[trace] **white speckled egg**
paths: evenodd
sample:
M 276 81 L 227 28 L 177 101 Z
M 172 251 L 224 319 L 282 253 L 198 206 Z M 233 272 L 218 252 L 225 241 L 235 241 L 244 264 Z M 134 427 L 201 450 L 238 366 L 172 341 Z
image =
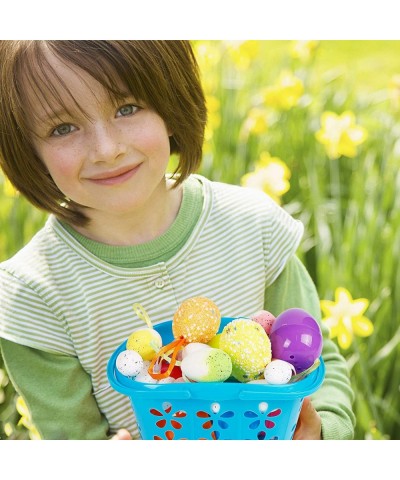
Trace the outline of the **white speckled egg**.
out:
M 167 377 L 162 379 L 161 379 L 156 383 L 161 384 L 168 384 L 176 382 L 174 381 L 176 380 L 172 377 Z
M 141 370 L 135 378 L 135 382 L 136 381 L 143 383 L 153 383 L 151 384 L 157 383 L 157 380 L 152 377 L 151 376 L 148 372 L 148 369 L 150 365 L 150 361 L 143 361 L 143 366 Z
M 203 343 L 197 342 L 193 342 L 188 344 L 184 347 L 182 351 L 182 355 L 181 359 L 185 358 L 185 357 L 194 352 L 212 348 L 208 345 Z
M 285 361 L 279 359 L 275 359 L 270 362 L 266 367 L 264 371 L 264 378 L 268 384 L 275 384 L 275 385 L 288 383 L 292 375 L 296 374 L 296 371 L 293 365 Z
M 232 370 L 232 362 L 229 355 L 221 349 L 211 348 L 205 349 L 201 349 L 183 358 L 181 365 L 182 374 L 183 378 L 196 382 L 222 382 L 226 380 L 230 377 Z
M 143 360 L 139 353 L 135 351 L 131 350 L 124 350 L 117 356 L 116 363 L 116 367 L 119 372 L 123 375 L 129 377 L 135 377 L 141 370 L 143 366 Z

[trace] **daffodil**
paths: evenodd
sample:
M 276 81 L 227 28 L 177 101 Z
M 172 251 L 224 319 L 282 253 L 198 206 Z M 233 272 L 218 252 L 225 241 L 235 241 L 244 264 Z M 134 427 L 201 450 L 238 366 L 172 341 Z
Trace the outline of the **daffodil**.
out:
M 257 107 L 253 107 L 249 112 L 242 126 L 240 135 L 242 139 L 246 138 L 250 134 L 259 135 L 266 132 L 268 128 L 268 122 L 267 113 L 265 109 Z
M 331 338 L 337 338 L 339 346 L 343 349 L 348 349 L 352 343 L 354 336 L 366 337 L 372 334 L 373 330 L 373 325 L 371 321 L 363 315 L 369 305 L 369 301 L 364 298 L 353 299 L 349 291 L 342 287 L 335 289 L 335 301 L 321 300 L 320 304 L 323 314 L 326 315 L 322 320 L 329 328 Z
M 3 177 L 3 192 L 6 197 L 16 197 L 18 194 L 17 190 L 16 190 L 8 179 L 9 178 Z M 0 174 L 1 176 L 1 171 Z M 1 177 L 0 180 L 1 182 Z
M 225 42 L 229 54 L 236 68 L 243 71 L 248 69 L 252 61 L 256 58 L 259 53 L 260 47 L 259 41 L 253 40 L 249 40 L 247 41 L 229 41 Z
M 267 152 L 263 152 L 256 164 L 253 172 L 250 172 L 244 175 L 241 180 L 241 184 L 246 187 L 255 188 L 262 190 L 268 194 L 279 204 L 281 203 L 281 196 L 289 190 L 290 186 L 289 180 L 290 176 L 290 171 L 286 164 L 278 157 L 273 157 Z
M 367 138 L 367 132 L 365 128 L 356 124 L 355 116 L 353 112 L 349 111 L 345 111 L 340 115 L 330 111 L 326 111 L 321 116 L 321 129 L 315 133 L 316 138 L 320 143 L 324 145 L 328 156 L 332 159 L 338 158 L 342 155 L 351 158 L 355 157 L 357 153 L 357 146 L 361 145 Z
M 294 75 L 290 70 L 283 70 L 281 73 L 276 83 L 264 90 L 264 100 L 267 105 L 280 110 L 288 110 L 297 105 L 304 92 L 304 86 L 302 80 Z
M 223 49 L 221 41 L 195 41 L 193 43 L 196 59 L 199 65 L 201 76 L 202 85 L 205 92 L 214 92 L 216 89 L 220 81 L 218 73 L 218 66 L 220 63 Z
M 23 398 L 19 396 L 16 402 L 16 408 L 17 412 L 21 415 L 21 419 L 19 420 L 18 425 L 23 425 L 29 432 L 30 438 L 33 440 L 40 440 L 41 437 L 38 431 L 32 421 L 30 412 Z
M 293 58 L 298 59 L 304 63 L 309 61 L 314 55 L 319 43 L 318 41 L 310 40 L 303 41 L 294 41 L 292 44 L 290 53 Z
M 220 101 L 214 96 L 210 95 L 206 95 L 207 115 L 208 116 L 207 123 L 205 130 L 205 138 L 204 151 L 208 152 L 212 150 L 212 141 L 215 130 L 219 127 L 221 122 L 220 107 Z

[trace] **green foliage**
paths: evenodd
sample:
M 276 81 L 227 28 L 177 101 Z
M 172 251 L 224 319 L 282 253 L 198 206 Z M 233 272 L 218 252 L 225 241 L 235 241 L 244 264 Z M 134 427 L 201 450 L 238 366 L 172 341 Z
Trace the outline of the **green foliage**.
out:
M 400 196 L 395 194 L 400 190 L 400 129 L 399 90 L 389 88 L 393 74 L 400 72 L 399 42 L 320 42 L 307 58 L 293 57 L 291 42 L 260 41 L 241 43 L 208 41 L 194 43 L 201 68 L 210 111 L 204 158 L 200 172 L 211 179 L 240 184 L 243 176 L 254 169 L 261 154 L 267 152 L 285 162 L 291 173 L 289 191 L 282 195 L 282 206 L 305 224 L 306 231 L 299 253 L 315 281 L 321 299 L 333 300 L 336 287 L 344 287 L 356 298 L 367 298 L 370 303 L 366 315 L 374 324 L 374 333 L 366 338 L 355 338 L 349 349 L 342 351 L 349 365 L 352 383 L 356 396 L 354 407 L 357 419 L 356 439 L 400 439 L 400 328 L 398 320 L 400 297 L 396 294 L 400 289 Z M 20 248 L 44 222 L 44 215 L 31 207 L 22 198 L 5 196 L 0 176 L 0 262 Z M 356 156 L 330 159 L 315 135 L 321 128 L 321 114 L 327 110 L 339 115 L 346 111 L 354 112 L 357 125 L 366 129 L 368 136 L 356 149 Z M 15 411 L 16 395 L 6 375 L 0 361 L 0 438 L 29 438 L 28 433 L 17 425 L 21 416 Z M 275 84 L 284 69 L 301 79 L 304 88 L 292 106 L 284 111 L 266 102 L 265 90 Z M 264 121 L 254 126 L 250 121 L 254 107 L 264 114 Z
M 400 329 L 398 320 L 400 276 L 399 260 L 400 238 L 400 160 L 398 88 L 389 88 L 395 70 L 379 69 L 387 58 L 394 58 L 400 42 L 333 42 L 321 42 L 314 54 L 304 63 L 290 55 L 292 44 L 285 42 L 286 50 L 282 52 L 282 42 L 259 42 L 259 53 L 251 59 L 248 69 L 240 71 L 228 51 L 233 48 L 243 48 L 242 54 L 246 55 L 246 46 L 212 42 L 209 47 L 220 51 L 218 70 L 203 69 L 207 94 L 216 96 L 221 107 L 217 115 L 223 119 L 213 135 L 207 161 L 200 172 L 212 178 L 240 184 L 242 176 L 254 167 L 261 153 L 265 151 L 283 160 L 291 171 L 290 190 L 281 198 L 284 208 L 303 221 L 306 231 L 299 253 L 315 281 L 321 299 L 333 300 L 335 289 L 340 286 L 348 289 L 355 298 L 367 298 L 371 303 L 365 315 L 374 323 L 374 332 L 369 338 L 356 338 L 349 349 L 342 351 L 351 369 L 351 380 L 356 396 L 354 408 L 357 416 L 356 439 L 383 438 L 400 439 L 400 401 L 399 388 L 400 368 Z M 357 123 L 366 129 L 368 137 L 357 149 L 357 154 L 352 158 L 341 156 L 331 160 L 314 135 L 321 127 L 321 114 L 327 110 L 341 115 L 346 110 L 354 113 Z M 304 91 L 297 104 L 287 110 L 279 110 L 262 102 L 262 90 L 274 83 L 284 67 L 303 81 Z M 268 118 L 268 128 L 244 138 L 239 135 L 252 106 L 265 107 Z M 218 76 L 217 88 L 213 88 L 208 75 Z M 276 60 L 271 53 L 276 46 L 283 56 Z M 335 54 L 347 60 L 342 63 L 335 63 Z M 358 56 L 348 57 L 347 50 L 357 52 Z M 326 50 L 333 56 L 328 62 Z M 374 82 L 367 82 L 372 75 Z M 207 67 L 207 59 L 202 63 Z
M 44 223 L 45 219 L 45 215 L 32 207 L 21 197 L 14 192 L 10 192 L 5 185 L 4 178 L 0 176 L 0 261 L 4 260 L 18 251 L 33 235 Z M 29 439 L 29 432 L 21 423 L 21 414 L 17 411 L 16 406 L 18 397 L 6 373 L 1 356 L 0 357 L 0 439 Z

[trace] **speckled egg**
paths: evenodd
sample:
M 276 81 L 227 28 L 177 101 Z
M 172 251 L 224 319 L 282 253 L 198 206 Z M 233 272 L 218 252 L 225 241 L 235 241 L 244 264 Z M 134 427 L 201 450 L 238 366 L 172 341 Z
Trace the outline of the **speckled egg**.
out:
M 135 377 L 140 372 L 143 367 L 143 360 L 139 353 L 135 351 L 131 350 L 125 350 L 120 352 L 116 360 L 116 367 L 119 372 L 123 375 L 129 377 Z
M 133 350 L 139 353 L 144 360 L 151 360 L 154 356 L 159 351 L 162 346 L 162 337 L 155 329 L 151 328 L 145 328 L 136 330 L 128 337 L 126 347 L 129 350 Z
M 228 323 L 224 328 L 221 334 L 220 341 L 220 348 L 226 352 L 231 357 L 232 363 L 232 376 L 241 382 L 246 382 L 257 379 L 261 377 L 267 364 L 271 361 L 271 344 L 267 334 L 261 325 L 249 319 L 237 319 Z
M 199 350 L 183 358 L 181 365 L 182 374 L 183 378 L 193 382 L 223 382 L 230 377 L 232 370 L 232 362 L 230 356 L 224 351 L 209 347 L 211 348 Z
M 152 377 L 151 376 L 148 371 L 148 369 L 150 365 L 150 361 L 143 361 L 143 366 L 140 372 L 136 375 L 135 380 L 136 381 L 143 383 L 153 383 L 151 384 L 157 383 L 157 380 Z
M 266 310 L 261 310 L 250 317 L 251 319 L 252 320 L 260 324 L 264 329 L 269 336 L 273 324 L 275 320 L 275 316 L 273 314 Z
M 219 309 L 213 301 L 204 297 L 194 297 L 188 299 L 181 303 L 174 315 L 172 325 L 173 334 L 176 339 L 182 337 L 188 342 L 197 342 L 206 343 L 210 341 L 212 337 L 216 335 L 220 326 L 221 318 Z
M 206 344 L 198 342 L 188 343 L 183 349 L 182 352 L 181 360 L 187 356 L 195 352 L 211 348 L 208 344 Z
M 274 359 L 267 365 L 264 371 L 264 377 L 267 383 L 276 385 L 288 383 L 292 376 L 296 374 L 296 371 L 293 365 L 285 361 L 278 359 Z

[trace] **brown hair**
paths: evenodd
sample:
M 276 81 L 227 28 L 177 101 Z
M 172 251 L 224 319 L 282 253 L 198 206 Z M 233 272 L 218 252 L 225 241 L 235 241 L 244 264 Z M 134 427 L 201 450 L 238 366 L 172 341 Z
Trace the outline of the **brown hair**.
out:
M 43 102 L 47 102 L 50 109 L 55 101 L 62 104 L 54 84 L 54 79 L 62 83 L 47 61 L 45 55 L 45 46 L 61 59 L 81 68 L 102 84 L 108 91 L 111 97 L 116 100 L 125 94 L 120 87 L 121 82 L 135 98 L 142 100 L 162 118 L 172 134 L 170 138 L 171 152 L 179 154 L 175 186 L 183 182 L 186 177 L 197 169 L 201 161 L 206 119 L 206 108 L 197 65 L 190 43 L 186 41 L 57 41 L 0 41 L 0 167 L 13 185 L 35 206 L 53 213 L 58 217 L 70 223 L 82 225 L 88 221 L 79 205 L 67 200 L 55 184 L 35 151 L 32 143 L 33 127 L 28 121 L 29 101 L 26 91 L 27 87 Z

